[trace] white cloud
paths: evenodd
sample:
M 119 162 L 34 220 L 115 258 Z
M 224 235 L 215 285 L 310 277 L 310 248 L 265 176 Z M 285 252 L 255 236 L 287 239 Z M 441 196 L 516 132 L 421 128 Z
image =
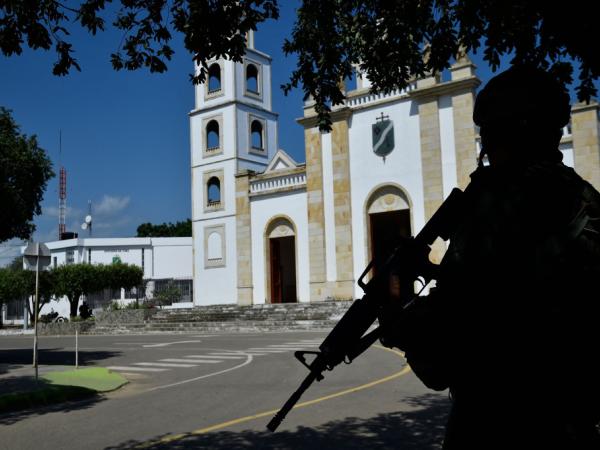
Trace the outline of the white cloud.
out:
M 12 240 L 1 242 L 0 245 L 0 268 L 9 264 L 17 257 L 21 256 L 21 247 L 27 243 L 18 239 L 10 239 Z
M 42 214 L 46 216 L 54 217 L 58 218 L 59 214 L 59 208 L 54 206 L 43 206 Z M 66 208 L 65 215 L 67 217 L 77 217 L 81 215 L 81 210 L 67 206 Z
M 117 213 L 121 211 L 127 207 L 130 201 L 130 197 L 128 196 L 121 197 L 115 196 L 104 195 L 102 199 L 99 204 L 93 205 L 92 214 L 103 215 L 108 216 Z

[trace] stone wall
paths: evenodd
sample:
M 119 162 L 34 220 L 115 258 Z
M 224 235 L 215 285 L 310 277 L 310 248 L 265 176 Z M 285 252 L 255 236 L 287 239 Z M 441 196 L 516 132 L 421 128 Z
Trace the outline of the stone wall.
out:
M 142 323 L 150 319 L 153 315 L 157 313 L 158 309 L 124 309 L 122 310 L 98 312 L 95 316 L 95 322 L 99 325 L 126 324 L 133 323 Z
M 48 336 L 71 335 L 75 335 L 76 330 L 81 334 L 87 334 L 93 332 L 95 325 L 95 321 L 90 320 L 90 321 L 73 322 L 51 323 L 38 323 L 38 334 Z

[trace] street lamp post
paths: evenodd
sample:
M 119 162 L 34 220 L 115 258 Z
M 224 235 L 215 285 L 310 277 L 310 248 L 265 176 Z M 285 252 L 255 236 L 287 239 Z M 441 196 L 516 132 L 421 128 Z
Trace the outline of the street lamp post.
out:
M 44 268 L 50 264 L 51 256 L 50 251 L 46 245 L 42 243 L 29 242 L 29 243 L 24 251 L 24 259 L 26 267 L 30 270 L 35 270 L 36 274 L 34 308 L 34 336 L 33 359 L 33 364 L 35 371 L 36 383 L 38 378 L 38 317 L 39 293 L 39 274 L 40 268 Z

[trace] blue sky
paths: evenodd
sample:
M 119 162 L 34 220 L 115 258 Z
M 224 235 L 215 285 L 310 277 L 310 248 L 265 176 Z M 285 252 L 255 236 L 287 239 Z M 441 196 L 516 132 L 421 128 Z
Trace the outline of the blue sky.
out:
M 49 183 L 43 203 L 43 214 L 35 220 L 38 229 L 34 238 L 43 242 L 56 239 L 58 224 L 58 171 L 61 164 L 67 169 L 67 230 L 88 235 L 79 228 L 87 211 L 88 200 L 93 201 L 94 237 L 117 237 L 134 236 L 138 225 L 144 222 L 158 223 L 183 220 L 190 216 L 189 124 L 187 114 L 193 107 L 193 87 L 189 79 L 193 64 L 178 35 L 173 43 L 176 53 L 166 74 L 151 74 L 144 70 L 133 72 L 114 72 L 108 56 L 117 49 L 121 35 L 111 30 L 93 37 L 73 27 L 71 39 L 83 72 L 74 71 L 66 77 L 54 77 L 51 72 L 55 56 L 53 52 L 25 50 L 22 55 L 8 58 L 0 56 L 0 105 L 11 109 L 21 131 L 29 135 L 36 134 L 40 144 L 52 158 L 57 176 Z M 304 161 L 303 130 L 294 120 L 302 115 L 302 91 L 294 90 L 286 97 L 278 86 L 286 82 L 295 64 L 295 56 L 285 57 L 281 49 L 284 38 L 289 36 L 294 21 L 296 1 L 281 2 L 281 19 L 263 24 L 255 36 L 255 47 L 273 57 L 273 108 L 280 116 L 279 145 L 298 161 Z M 490 69 L 476 54 L 473 58 L 478 67 L 478 74 L 484 82 L 491 77 Z M 8 263 L 14 242 L 0 244 L 0 265 Z M 59 130 L 62 130 L 62 154 L 59 154 Z

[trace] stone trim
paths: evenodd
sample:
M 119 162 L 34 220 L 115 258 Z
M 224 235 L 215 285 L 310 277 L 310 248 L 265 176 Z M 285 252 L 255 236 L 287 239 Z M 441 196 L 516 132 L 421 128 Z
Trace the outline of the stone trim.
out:
M 205 269 L 226 267 L 226 246 L 225 242 L 226 237 L 225 232 L 225 224 L 218 224 L 205 227 L 204 230 L 204 267 Z M 209 259 L 208 254 L 208 241 L 210 236 L 215 233 L 218 234 L 221 240 L 221 258 L 216 259 Z
M 219 65 L 220 69 L 220 89 L 213 91 L 209 91 L 209 78 L 207 72 L 207 77 L 204 86 L 204 102 L 206 102 L 216 98 L 221 97 L 225 95 L 224 82 L 224 69 L 222 60 L 217 60 L 206 63 L 209 68 L 214 64 Z
M 325 236 L 325 227 L 323 197 L 322 143 L 321 134 L 317 128 L 305 128 L 306 168 L 306 180 L 309 248 L 309 269 L 310 301 L 317 301 L 327 297 L 326 285 L 326 259 Z
M 428 221 L 443 202 L 443 181 L 440 134 L 439 113 L 438 102 L 436 98 L 428 97 L 423 97 L 418 106 L 420 134 L 423 190 L 425 221 Z M 444 243 L 436 241 L 432 247 L 430 258 L 432 262 L 439 263 L 445 249 Z
M 204 213 L 207 213 L 224 210 L 225 208 L 225 184 L 224 169 L 216 169 L 203 172 L 203 184 L 202 188 L 203 194 L 203 209 Z M 209 205 L 208 200 L 208 182 L 212 177 L 216 177 L 219 181 L 220 197 L 220 202 L 217 204 Z
M 243 92 L 246 97 L 262 101 L 263 99 L 263 73 L 262 64 L 254 60 L 244 58 L 243 71 Z M 249 91 L 247 88 L 247 69 L 248 65 L 252 65 L 256 67 L 257 71 L 257 84 L 258 92 Z
M 269 241 L 271 238 L 288 237 L 294 237 L 295 280 L 296 280 L 296 303 L 299 303 L 298 291 L 300 283 L 298 273 L 299 269 L 298 260 L 298 243 L 296 226 L 292 219 L 286 215 L 276 215 L 269 219 L 266 225 L 263 234 L 265 271 L 264 269 L 265 283 L 265 304 L 272 304 L 271 291 L 271 274 L 270 245 Z M 290 230 L 292 232 L 286 232 L 282 227 Z M 279 231 L 275 230 L 279 227 Z
M 475 94 L 474 89 L 469 92 L 465 92 L 452 96 L 452 109 L 454 129 L 454 133 L 457 179 L 458 187 L 462 189 L 466 188 L 470 181 L 470 175 L 477 167 L 477 159 L 476 132 L 475 125 L 472 118 L 475 100 Z
M 238 296 L 237 301 L 238 305 L 249 305 L 253 303 L 252 259 L 251 211 L 250 201 L 248 195 L 250 173 L 246 172 L 245 174 L 239 174 L 235 176 L 236 196 L 236 238 L 237 260 L 237 290 Z
M 600 190 L 600 135 L 598 114 L 600 106 L 595 102 L 588 104 L 581 104 L 575 105 L 572 109 L 572 125 L 573 153 L 575 169 L 582 177 L 593 185 L 598 190 Z
M 223 116 L 222 114 L 214 114 L 216 115 L 209 116 L 202 119 L 202 137 L 201 141 L 202 143 L 202 157 L 207 158 L 223 154 L 223 141 L 224 137 Z M 219 147 L 208 149 L 208 140 L 207 125 L 212 121 L 216 121 L 219 127 Z
M 351 182 L 350 175 L 349 146 L 349 136 L 348 123 L 346 119 L 333 122 L 331 135 L 332 149 L 334 214 L 337 279 L 339 286 L 335 293 L 336 298 L 353 297 L 354 287 L 353 253 L 352 236 Z
M 247 116 L 248 130 L 247 134 L 248 142 L 248 153 L 256 155 L 264 156 L 268 156 L 268 144 L 267 121 L 260 117 L 249 113 Z M 261 134 L 262 148 L 253 147 L 252 142 L 252 123 L 255 121 L 259 122 L 262 128 Z
M 428 97 L 439 97 L 439 96 L 455 94 L 461 91 L 471 91 L 477 88 L 481 84 L 481 80 L 475 76 L 461 79 L 434 84 L 430 86 L 418 88 L 409 92 L 410 97 L 424 101 Z
M 364 268 L 371 262 L 371 231 L 369 211 L 378 198 L 378 195 L 386 189 L 393 190 L 397 191 L 389 193 L 394 194 L 399 197 L 401 201 L 405 203 L 407 207 L 403 208 L 389 209 L 392 211 L 408 209 L 410 214 L 411 237 L 415 235 L 415 227 L 413 201 L 404 187 L 394 182 L 384 182 L 371 189 L 365 199 L 363 207 L 363 221 L 364 237 L 363 241 L 364 255 Z
M 332 111 L 330 115 L 332 122 L 346 120 L 352 116 L 352 110 L 347 107 L 343 107 L 339 109 Z M 300 118 L 295 121 L 306 128 L 314 128 L 318 127 L 318 122 L 316 113 Z M 305 111 L 306 114 L 309 111 Z

